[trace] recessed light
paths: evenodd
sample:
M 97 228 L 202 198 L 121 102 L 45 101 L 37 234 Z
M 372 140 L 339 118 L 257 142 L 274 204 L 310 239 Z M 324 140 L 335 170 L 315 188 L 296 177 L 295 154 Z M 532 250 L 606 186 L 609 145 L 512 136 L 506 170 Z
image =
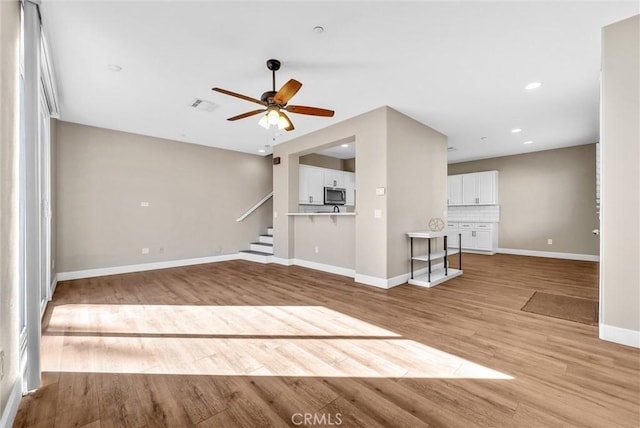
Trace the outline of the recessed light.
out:
M 341 147 L 346 148 L 350 146 L 347 144 L 342 144 Z
M 118 72 L 122 70 L 122 67 L 118 65 L 114 64 L 108 64 L 107 67 L 110 71 L 114 72 Z
M 261 153 L 265 153 L 266 152 L 265 149 L 259 149 L 258 152 Z
M 324 31 L 324 27 L 320 26 L 316 26 L 313 28 L 313 32 L 316 34 L 322 34 Z
M 531 144 L 534 142 L 532 141 L 526 141 L 522 144 L 529 145 L 527 144 Z
M 540 82 L 531 82 L 525 86 L 525 90 L 531 90 L 536 89 L 542 86 L 542 83 Z
M 511 132 L 514 133 L 519 133 L 523 130 L 519 128 L 514 128 L 516 129 L 512 129 Z

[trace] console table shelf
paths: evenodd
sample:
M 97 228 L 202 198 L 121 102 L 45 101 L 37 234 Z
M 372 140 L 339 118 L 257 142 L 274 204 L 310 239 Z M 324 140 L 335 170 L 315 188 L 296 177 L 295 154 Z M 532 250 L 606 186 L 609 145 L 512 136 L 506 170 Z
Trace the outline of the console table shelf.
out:
M 447 232 L 442 232 L 420 231 L 406 233 L 410 239 L 411 255 L 411 279 L 407 282 L 410 284 L 425 287 L 432 287 L 462 274 L 462 267 L 461 248 L 455 249 L 449 249 L 447 245 Z M 427 239 L 427 255 L 414 255 L 414 239 Z M 414 268 L 414 261 L 427 262 L 426 273 L 416 275 Z M 455 254 L 459 254 L 459 269 L 450 268 L 448 258 Z M 432 251 L 432 240 L 443 238 L 443 251 Z M 432 262 L 442 259 L 442 266 L 439 264 L 434 267 Z

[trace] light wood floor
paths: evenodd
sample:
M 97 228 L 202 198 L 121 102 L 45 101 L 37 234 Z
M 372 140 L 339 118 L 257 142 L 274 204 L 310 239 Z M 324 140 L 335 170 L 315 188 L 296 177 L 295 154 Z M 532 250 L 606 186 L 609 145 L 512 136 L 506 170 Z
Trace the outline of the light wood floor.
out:
M 387 291 L 356 284 L 350 279 L 307 269 L 238 261 L 71 281 L 60 283 L 44 317 L 42 343 L 43 387 L 22 399 L 15 427 L 233 427 L 308 426 L 417 427 L 638 427 L 640 423 L 640 350 L 598 340 L 596 327 L 520 311 L 535 290 L 597 300 L 597 263 L 501 255 L 464 255 L 464 275 L 432 289 L 403 285 Z

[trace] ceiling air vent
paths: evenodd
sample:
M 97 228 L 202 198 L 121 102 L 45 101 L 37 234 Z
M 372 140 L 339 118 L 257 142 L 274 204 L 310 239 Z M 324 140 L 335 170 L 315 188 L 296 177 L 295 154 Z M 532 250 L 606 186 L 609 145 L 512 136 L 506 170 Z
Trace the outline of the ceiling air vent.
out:
M 192 107 L 199 110 L 210 112 L 214 110 L 217 106 L 215 103 L 205 100 L 197 98 L 196 98 L 191 102 L 191 107 Z

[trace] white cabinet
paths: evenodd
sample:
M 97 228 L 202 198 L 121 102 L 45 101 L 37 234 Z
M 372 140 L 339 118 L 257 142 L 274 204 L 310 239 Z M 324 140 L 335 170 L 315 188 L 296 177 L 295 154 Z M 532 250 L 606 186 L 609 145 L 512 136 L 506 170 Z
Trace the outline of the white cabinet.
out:
M 355 206 L 355 173 L 349 172 L 344 172 L 344 177 L 346 192 L 346 206 Z
M 447 246 L 451 248 L 459 248 L 459 230 L 458 223 L 452 222 L 448 222 L 446 227 L 447 241 Z
M 460 223 L 458 226 L 461 237 L 461 246 L 463 250 L 467 250 L 487 252 L 494 254 L 496 251 L 498 234 L 497 230 L 494 230 L 494 225 L 490 223 Z
M 475 173 L 448 176 L 448 205 L 452 206 L 459 205 L 494 205 L 498 204 L 498 171 L 487 171 Z
M 324 169 L 324 186 L 331 187 L 336 187 L 345 188 L 345 182 L 344 171 L 328 169 Z
M 476 173 L 476 177 L 477 183 L 476 188 L 478 200 L 477 204 L 484 205 L 492 205 L 498 203 L 498 171 L 489 171 L 487 172 Z
M 447 177 L 447 181 L 448 187 L 447 186 L 448 205 L 453 206 L 462 205 L 462 194 L 463 188 L 462 181 L 463 175 L 452 175 Z
M 324 169 L 305 165 L 299 165 L 299 204 L 316 205 L 323 205 L 324 201 Z
M 324 186 L 346 188 L 346 206 L 355 206 L 355 173 L 300 164 L 299 167 L 299 204 L 308 205 L 324 205 Z

